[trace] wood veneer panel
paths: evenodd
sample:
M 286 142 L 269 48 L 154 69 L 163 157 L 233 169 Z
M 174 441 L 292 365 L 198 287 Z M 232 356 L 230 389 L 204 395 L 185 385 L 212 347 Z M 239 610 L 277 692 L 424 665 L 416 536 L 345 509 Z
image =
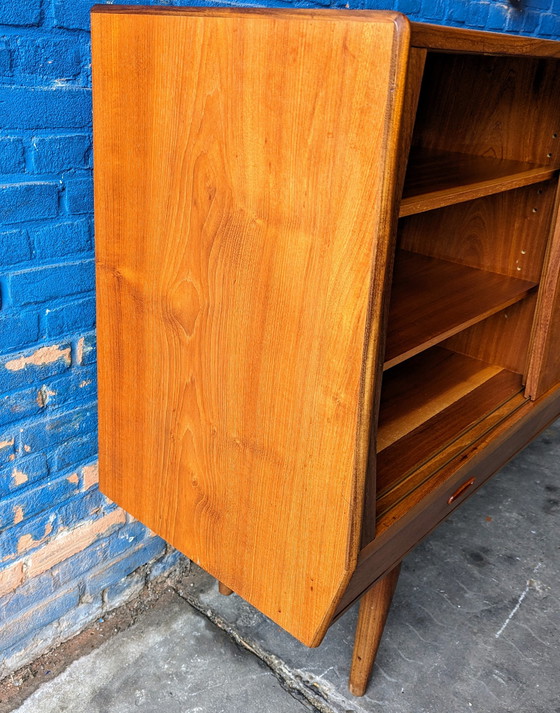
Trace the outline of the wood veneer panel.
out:
M 392 240 L 395 183 L 402 91 L 408 53 L 408 25 L 400 15 L 383 13 L 336 13 L 200 10 L 185 12 L 107 12 L 102 8 L 92 16 L 94 89 L 96 237 L 98 284 L 100 463 L 102 491 L 307 645 L 319 644 L 356 562 L 369 439 L 374 367 L 380 348 L 379 324 L 384 295 L 376 275 L 385 273 Z
M 434 347 L 384 373 L 377 437 L 378 453 L 376 461 L 377 489 L 374 502 L 371 497 L 366 500 L 362 536 L 363 546 L 372 540 L 375 535 L 376 510 L 381 507 L 384 513 L 394 500 L 417 486 L 418 478 L 410 477 L 447 448 L 447 461 L 479 435 L 473 428 L 522 390 L 521 376 L 484 362 L 438 347 Z M 400 488 L 399 494 L 392 498 L 390 494 L 408 479 L 409 485 Z M 452 441 L 460 441 L 455 449 L 448 449 Z
M 413 146 L 431 150 L 456 152 L 484 157 L 533 163 L 545 167 L 558 167 L 560 160 L 560 66 L 557 60 L 551 60 L 516 57 L 497 57 L 478 55 L 428 53 L 413 142 Z
M 390 305 L 384 369 L 388 369 L 525 297 L 536 283 L 525 280 L 521 280 L 401 250 L 395 262 L 393 288 Z
M 403 505 L 387 525 L 382 524 L 377 535 L 360 553 L 358 565 L 345 593 L 337 606 L 335 618 L 339 617 L 371 586 L 382 576 L 391 569 L 458 506 L 519 451 L 529 443 L 545 427 L 560 414 L 560 388 L 548 392 L 536 401 L 531 402 L 518 395 L 518 408 L 514 409 L 513 400 L 502 408 L 509 409 L 509 415 L 496 426 L 474 441 L 439 472 L 437 476 L 428 480 L 423 487 L 415 491 L 414 501 Z M 463 496 L 448 504 L 449 497 L 473 474 L 476 478 L 474 485 L 466 490 Z
M 501 371 L 500 367 L 484 363 L 439 347 L 435 347 L 410 359 L 384 374 L 381 398 L 377 439 L 377 448 L 378 454 L 391 446 L 422 424 L 493 377 Z
M 370 441 L 363 502 L 367 504 L 367 510 L 370 515 L 375 506 L 376 490 L 376 440 L 377 418 L 383 373 L 383 362 L 385 350 L 385 338 L 389 308 L 389 300 L 385 297 L 391 293 L 393 270 L 394 250 L 390 250 L 385 271 L 376 275 L 376 282 L 382 295 L 379 325 L 381 338 L 377 344 L 378 356 L 372 362 L 370 374 L 373 382 L 373 391 L 371 410 Z M 413 129 L 421 86 L 426 56 L 426 50 L 410 48 L 404 87 L 403 105 L 393 195 L 393 223 L 391 230 L 395 236 L 398 219 L 398 208 L 403 186 L 412 138 Z M 364 537 L 361 530 L 358 536 Z
M 447 52 L 473 53 L 506 55 L 545 57 L 560 57 L 560 49 L 557 42 L 535 38 L 444 26 L 413 22 L 411 26 L 411 44 L 416 47 L 420 47 Z
M 506 369 L 526 376 L 527 372 L 528 351 L 533 323 L 535 315 L 535 307 L 537 300 L 537 293 L 533 292 L 521 301 L 443 342 L 442 346 L 470 357 L 501 366 Z
M 534 399 L 540 396 L 560 381 L 560 350 L 557 346 L 560 342 L 560 187 L 557 187 L 555 204 L 549 232 L 548 248 L 538 297 L 534 322 L 530 345 L 526 389 L 527 395 Z
M 557 181 L 553 180 L 520 189 L 509 191 L 410 217 L 399 221 L 399 245 L 403 249 L 493 272 L 539 283 L 548 239 Z
M 424 149 L 416 149 L 411 152 L 399 215 L 403 217 L 455 204 L 541 182 L 552 177 L 555 172 L 554 167 L 541 167 L 523 162 Z

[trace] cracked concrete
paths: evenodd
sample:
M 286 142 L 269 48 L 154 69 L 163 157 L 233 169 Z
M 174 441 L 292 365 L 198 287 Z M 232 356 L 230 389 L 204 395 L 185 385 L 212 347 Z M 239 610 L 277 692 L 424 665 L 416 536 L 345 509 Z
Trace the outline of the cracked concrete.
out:
M 360 699 L 350 696 L 346 687 L 356 613 L 355 607 L 333 626 L 319 649 L 305 648 L 237 596 L 220 597 L 214 580 L 196 568 L 173 584 L 176 592 L 97 650 L 73 663 L 63 674 L 34 693 L 17 711 L 21 713 L 128 713 L 132 711 L 183 713 L 252 713 L 288 713 L 313 709 L 325 713 L 489 713 L 560 713 L 560 590 L 560 420 L 499 473 L 406 559 L 367 695 Z

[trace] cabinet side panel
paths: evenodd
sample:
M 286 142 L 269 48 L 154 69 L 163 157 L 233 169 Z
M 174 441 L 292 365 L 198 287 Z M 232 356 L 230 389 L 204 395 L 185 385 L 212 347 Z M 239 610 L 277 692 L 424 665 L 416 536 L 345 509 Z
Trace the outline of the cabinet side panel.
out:
M 382 12 L 369 22 L 305 16 L 234 15 L 93 14 L 96 225 L 100 403 L 100 462 L 102 491 L 306 644 L 318 644 L 355 561 L 369 430 L 368 404 L 373 390 L 364 368 L 375 352 L 382 298 L 375 293 L 372 272 L 384 266 L 389 238 L 385 163 L 393 129 L 394 84 L 408 54 L 399 50 L 407 25 Z
M 527 396 L 533 399 L 537 398 L 560 381 L 560 186 L 557 185 L 555 205 L 552 218 L 547 252 L 538 297 L 535 317 L 529 350 L 529 362 L 526 385 Z

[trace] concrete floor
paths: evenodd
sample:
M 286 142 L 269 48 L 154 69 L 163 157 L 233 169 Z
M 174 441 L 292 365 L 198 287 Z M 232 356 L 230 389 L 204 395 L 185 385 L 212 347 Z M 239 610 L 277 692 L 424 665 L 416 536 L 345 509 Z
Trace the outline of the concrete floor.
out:
M 221 713 L 293 713 L 316 709 L 324 713 L 460 713 L 560 713 L 560 425 L 559 421 L 498 474 L 406 559 L 368 692 L 361 700 L 349 695 L 346 686 L 356 611 L 351 611 L 332 627 L 320 648 L 309 651 L 236 596 L 220 597 L 213 579 L 198 570 L 182 580 L 174 595 L 92 653 L 74 662 L 62 675 L 42 686 L 18 709 L 19 713 Z

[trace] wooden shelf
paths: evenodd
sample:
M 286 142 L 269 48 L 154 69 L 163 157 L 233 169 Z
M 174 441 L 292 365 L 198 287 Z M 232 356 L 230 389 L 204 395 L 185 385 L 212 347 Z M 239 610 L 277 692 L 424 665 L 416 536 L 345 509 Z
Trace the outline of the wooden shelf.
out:
M 409 160 L 399 215 L 403 217 L 497 193 L 537 183 L 551 178 L 558 168 L 552 166 L 545 167 L 519 161 L 497 159 L 457 153 L 416 149 L 411 152 Z
M 396 259 L 389 315 L 384 368 L 388 369 L 522 299 L 535 287 L 536 283 L 468 267 L 455 263 L 400 250 Z
M 377 518 L 381 518 L 453 458 L 501 421 L 527 400 L 522 397 L 522 379 L 521 375 L 439 347 L 435 347 L 384 374 L 378 430 L 377 486 Z

